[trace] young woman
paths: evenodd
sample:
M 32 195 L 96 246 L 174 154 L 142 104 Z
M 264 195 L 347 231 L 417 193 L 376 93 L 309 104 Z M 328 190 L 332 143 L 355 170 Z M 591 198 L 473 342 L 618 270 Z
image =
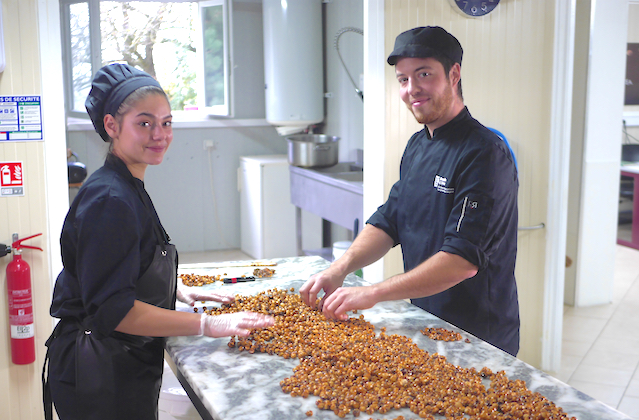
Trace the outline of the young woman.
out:
M 162 226 L 143 182 L 146 166 L 160 164 L 172 141 L 171 110 L 166 95 L 156 80 L 147 74 L 127 65 L 116 64 L 103 67 L 96 75 L 86 102 L 86 107 L 96 130 L 111 145 L 104 166 L 96 171 L 80 189 L 66 217 L 61 237 L 62 256 L 64 268 L 57 279 L 50 313 L 60 320 L 48 342 L 48 380 L 45 384 L 45 417 L 51 418 L 51 399 L 60 419 L 117 419 L 156 420 L 158 415 L 158 401 L 163 368 L 164 336 L 204 335 L 214 337 L 248 334 L 250 328 L 261 328 L 273 325 L 272 317 L 254 313 L 240 313 L 217 316 L 174 311 L 176 298 L 191 304 L 196 300 L 232 301 L 233 297 L 220 294 L 206 295 L 182 292 L 177 286 L 177 251 Z

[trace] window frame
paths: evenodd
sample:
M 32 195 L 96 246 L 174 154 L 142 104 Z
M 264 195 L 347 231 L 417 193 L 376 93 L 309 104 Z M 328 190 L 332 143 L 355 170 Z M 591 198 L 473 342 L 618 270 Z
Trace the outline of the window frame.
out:
M 222 5 L 224 9 L 224 63 L 225 85 L 225 105 L 214 107 L 203 107 L 204 99 L 203 93 L 204 61 L 203 54 L 198 54 L 197 82 L 196 91 L 198 95 L 198 111 L 173 110 L 172 114 L 177 120 L 190 121 L 206 120 L 210 117 L 217 118 L 226 118 L 233 117 L 232 96 L 232 48 L 231 9 L 229 0 L 135 0 L 139 1 L 153 1 L 165 3 L 193 2 L 198 4 L 198 11 L 200 15 L 196 21 L 196 29 L 198 33 L 196 40 L 196 47 L 202 52 L 203 38 L 201 8 L 210 5 Z M 100 1 L 106 1 L 129 2 L 129 0 L 60 0 L 60 8 L 63 74 L 64 78 L 64 101 L 67 118 L 88 118 L 87 112 L 74 110 L 73 72 L 72 53 L 71 55 L 70 7 L 74 4 L 87 3 L 89 13 L 89 37 L 92 78 L 102 65 L 101 48 L 100 13 Z
M 232 50 L 230 41 L 232 32 L 231 27 L 231 9 L 228 5 L 228 0 L 198 0 L 199 8 L 198 24 L 197 28 L 198 32 L 198 48 L 203 52 L 204 34 L 202 24 L 204 16 L 202 12 L 203 8 L 214 6 L 223 6 L 223 31 L 225 39 L 223 43 L 224 87 L 224 104 L 207 107 L 206 104 L 205 81 L 204 54 L 198 54 L 199 66 L 198 73 L 198 108 L 208 115 L 213 115 L 223 117 L 233 117 L 231 95 L 232 97 L 232 91 L 231 87 L 233 82 L 231 68 L 232 70 Z
M 95 23 L 95 16 L 99 16 L 99 0 L 60 0 L 61 31 L 62 51 L 63 61 L 62 59 L 64 83 L 64 98 L 65 110 L 68 117 L 83 118 L 88 118 L 87 111 L 77 111 L 73 109 L 74 94 L 73 87 L 73 67 L 71 49 L 70 10 L 71 5 L 85 3 L 88 5 L 89 17 L 89 37 L 92 78 L 101 66 L 101 38 L 99 22 Z

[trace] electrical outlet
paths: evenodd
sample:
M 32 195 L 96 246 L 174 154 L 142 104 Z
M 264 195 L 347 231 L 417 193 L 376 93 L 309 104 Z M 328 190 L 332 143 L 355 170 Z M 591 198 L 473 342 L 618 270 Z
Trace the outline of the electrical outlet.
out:
M 215 149 L 215 141 L 213 140 L 204 140 L 203 144 L 203 148 L 205 151 L 211 149 Z

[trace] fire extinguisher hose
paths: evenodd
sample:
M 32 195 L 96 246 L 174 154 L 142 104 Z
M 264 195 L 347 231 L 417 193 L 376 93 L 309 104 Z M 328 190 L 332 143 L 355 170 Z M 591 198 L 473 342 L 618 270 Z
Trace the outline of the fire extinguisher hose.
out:
M 9 245 L 4 244 L 0 244 L 0 257 L 3 257 L 11 253 L 11 246 Z

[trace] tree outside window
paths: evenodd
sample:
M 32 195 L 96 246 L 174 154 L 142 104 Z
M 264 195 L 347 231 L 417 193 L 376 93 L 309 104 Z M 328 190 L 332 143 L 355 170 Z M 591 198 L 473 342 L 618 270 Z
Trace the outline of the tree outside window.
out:
M 146 72 L 157 79 L 166 91 L 173 110 L 190 110 L 205 107 L 224 107 L 223 111 L 228 113 L 227 60 L 227 36 L 224 1 L 190 2 L 136 1 L 63 0 L 63 27 L 67 32 L 65 47 L 67 58 L 68 101 L 70 111 L 84 112 L 84 100 L 88 93 L 93 75 L 101 66 L 111 63 L 126 63 Z M 99 23 L 99 32 L 94 26 Z M 91 33 L 100 33 L 92 37 Z M 204 84 L 204 89 L 197 87 Z

